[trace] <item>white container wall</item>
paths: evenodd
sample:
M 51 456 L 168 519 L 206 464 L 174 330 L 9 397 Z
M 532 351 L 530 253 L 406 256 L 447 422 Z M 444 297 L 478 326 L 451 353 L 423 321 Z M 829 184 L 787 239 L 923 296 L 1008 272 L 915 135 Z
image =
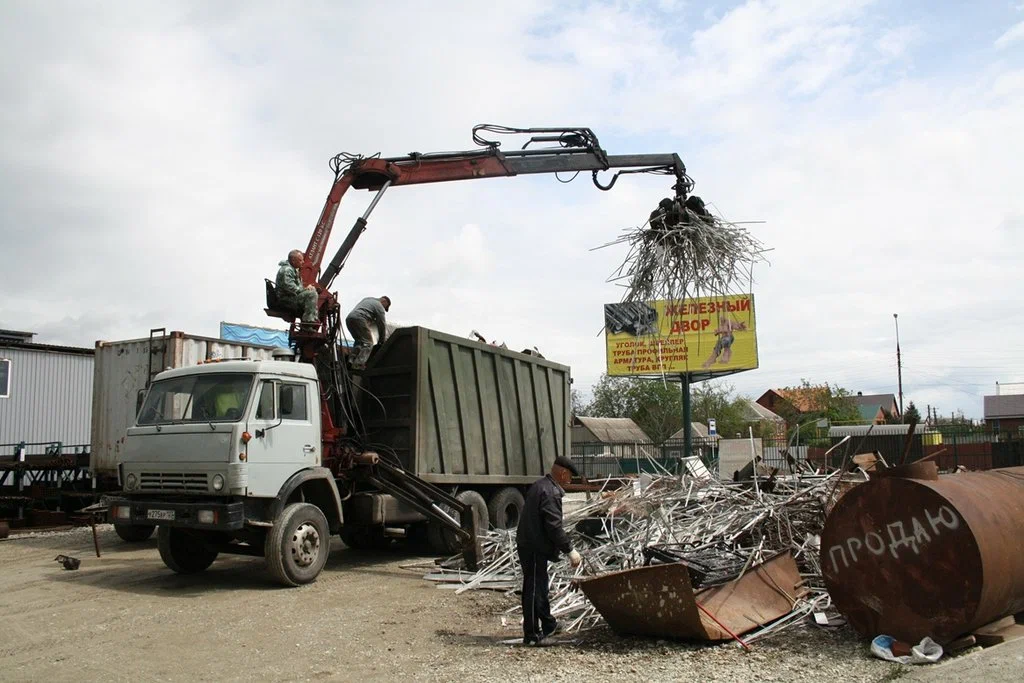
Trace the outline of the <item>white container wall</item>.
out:
M 0 347 L 0 362 L 4 363 L 6 380 L 0 388 L 0 444 L 61 442 L 66 446 L 88 445 L 90 438 L 90 419 L 94 363 L 91 349 L 70 348 L 27 343 Z M 11 453 L 5 449 L 0 457 Z
M 240 358 L 253 359 L 273 359 L 273 348 L 190 335 L 175 331 L 164 336 L 113 342 L 97 341 L 95 351 L 95 371 L 93 385 L 91 445 L 91 469 L 96 475 L 107 476 L 116 475 L 119 452 L 128 428 L 134 424 L 141 398 L 151 377 L 166 369 L 190 366 L 209 360 Z

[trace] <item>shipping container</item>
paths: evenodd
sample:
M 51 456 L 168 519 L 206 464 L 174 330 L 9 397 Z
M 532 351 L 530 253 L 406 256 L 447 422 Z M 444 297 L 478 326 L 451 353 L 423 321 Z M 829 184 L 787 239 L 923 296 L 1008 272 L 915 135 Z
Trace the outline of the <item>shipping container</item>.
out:
M 93 349 L 33 343 L 31 333 L 8 332 L 0 341 L 0 446 L 25 442 L 35 444 L 51 444 L 59 442 L 64 446 L 85 446 L 89 444 L 92 388 L 94 366 Z M 9 455 L 14 451 L 4 448 L 0 455 Z
M 273 359 L 274 348 L 191 335 L 177 331 L 145 338 L 115 342 L 96 341 L 92 401 L 91 456 L 90 467 L 96 477 L 116 476 L 119 450 L 128 428 L 134 424 L 141 400 L 153 377 L 165 369 L 191 366 L 205 361 L 236 358 L 241 359 Z
M 396 455 L 404 467 L 431 483 L 466 485 L 527 485 L 546 472 L 556 457 L 570 452 L 570 368 L 541 358 L 418 327 L 397 329 L 372 358 L 361 380 L 360 404 L 370 449 Z

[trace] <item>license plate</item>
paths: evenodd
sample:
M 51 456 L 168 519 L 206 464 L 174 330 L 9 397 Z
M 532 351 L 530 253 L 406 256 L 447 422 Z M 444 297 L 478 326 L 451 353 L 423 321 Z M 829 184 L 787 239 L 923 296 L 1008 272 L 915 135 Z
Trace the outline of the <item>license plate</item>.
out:
M 147 519 L 154 520 L 158 520 L 173 521 L 175 518 L 175 511 L 173 510 L 151 509 L 147 511 Z

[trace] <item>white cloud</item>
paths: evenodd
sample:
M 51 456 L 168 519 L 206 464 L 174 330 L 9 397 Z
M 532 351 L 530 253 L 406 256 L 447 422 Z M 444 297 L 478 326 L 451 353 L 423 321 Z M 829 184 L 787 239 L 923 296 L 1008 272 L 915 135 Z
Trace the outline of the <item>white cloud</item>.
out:
M 1012 26 L 999 36 L 993 44 L 998 49 L 1004 49 L 1020 40 L 1024 39 L 1024 20 Z
M 810 378 L 869 392 L 895 389 L 891 313 L 900 312 L 905 392 L 918 403 L 980 415 L 980 394 L 996 380 L 1022 379 L 1022 295 L 1007 283 L 1020 268 L 1024 135 L 1017 124 L 1024 99 L 1021 65 L 1008 58 L 954 73 L 913 68 L 926 38 L 911 17 L 887 18 L 872 2 L 748 2 L 691 24 L 690 6 L 659 16 L 627 3 L 568 4 L 553 13 L 537 1 L 480 8 L 477 4 L 305 5 L 301 13 L 270 4 L 143 4 L 86 10 L 76 3 L 6 3 L 0 13 L 0 57 L 17 67 L 0 74 L 6 104 L 0 111 L 0 190 L 6 213 L 0 227 L 7 276 L 0 286 L 0 324 L 42 332 L 50 341 L 91 345 L 94 339 L 144 336 L 153 325 L 215 335 L 219 319 L 263 324 L 262 280 L 290 248 L 305 246 L 331 181 L 325 160 L 339 150 L 390 155 L 470 147 L 469 128 L 482 121 L 521 125 L 590 124 L 610 153 L 678 151 L 698 183 L 698 192 L 735 220 L 766 219 L 752 230 L 770 246 L 772 265 L 756 271 L 762 369 L 729 379 L 748 394 Z M 549 358 L 570 363 L 582 388 L 603 370 L 600 305 L 621 295 L 606 279 L 622 258 L 622 249 L 589 250 L 643 219 L 670 186 L 664 177 L 624 177 L 612 192 L 598 192 L 584 175 L 568 186 L 540 177 L 389 189 L 336 284 L 344 303 L 386 291 L 395 301 L 394 318 L 463 334 L 474 328 L 519 349 L 537 345 Z M 370 199 L 354 190 L 342 203 L 328 257 Z

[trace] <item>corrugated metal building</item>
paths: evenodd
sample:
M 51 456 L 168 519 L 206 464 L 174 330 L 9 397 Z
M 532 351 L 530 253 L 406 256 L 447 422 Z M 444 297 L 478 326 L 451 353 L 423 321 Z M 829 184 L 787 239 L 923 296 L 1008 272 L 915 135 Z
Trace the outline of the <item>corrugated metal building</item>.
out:
M 94 355 L 93 349 L 33 343 L 34 333 L 0 330 L 0 444 L 60 442 L 66 445 L 87 445 L 90 441 Z
M 630 418 L 601 418 L 581 416 L 575 416 L 572 425 L 572 455 L 598 456 L 603 455 L 620 458 L 657 457 L 657 449 L 653 448 L 650 437 Z

